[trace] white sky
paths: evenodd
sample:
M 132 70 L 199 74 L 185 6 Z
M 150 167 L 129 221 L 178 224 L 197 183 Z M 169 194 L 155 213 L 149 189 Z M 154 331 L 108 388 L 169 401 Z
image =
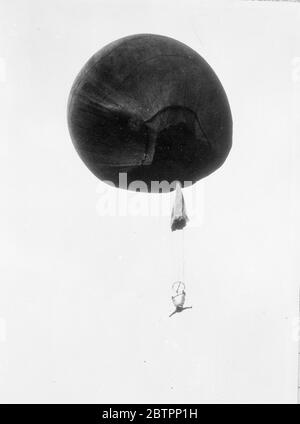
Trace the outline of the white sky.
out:
M 0 5 L 0 103 L 1 122 L 0 181 L 1 198 L 0 245 L 0 402 L 97 402 L 241 403 L 295 402 L 297 393 L 297 303 L 299 275 L 296 252 L 299 247 L 299 147 L 300 49 L 300 7 L 296 3 L 276 2 L 148 1 L 76 0 L 68 1 L 2 1 Z M 232 110 L 234 125 L 233 148 L 223 168 L 194 186 L 194 204 L 187 195 L 187 205 L 196 215 L 185 232 L 185 277 L 188 303 L 194 308 L 169 319 L 171 286 L 179 271 L 178 260 L 179 237 L 170 233 L 169 216 L 134 216 L 133 201 L 145 212 L 151 203 L 148 196 L 126 198 L 132 209 L 122 216 L 102 216 L 103 194 L 113 202 L 117 193 L 97 180 L 81 162 L 71 143 L 66 123 L 67 98 L 75 76 L 89 57 L 108 42 L 130 34 L 146 32 L 168 35 L 184 42 L 199 52 L 215 70 L 227 93 Z

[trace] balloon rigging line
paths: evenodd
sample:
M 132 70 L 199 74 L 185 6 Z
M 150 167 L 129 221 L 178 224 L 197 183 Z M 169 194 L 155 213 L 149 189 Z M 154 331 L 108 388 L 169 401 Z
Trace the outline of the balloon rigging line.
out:
M 184 230 L 182 230 L 182 279 L 184 283 L 185 278 L 184 271 L 185 271 L 184 267 L 185 269 L 184 264 Z
M 298 313 L 298 323 L 297 328 L 298 346 L 298 376 L 297 383 L 298 381 L 297 394 L 297 403 L 300 404 L 300 288 L 299 286 L 299 290 L 298 301 L 299 303 L 298 308 L 299 306 Z

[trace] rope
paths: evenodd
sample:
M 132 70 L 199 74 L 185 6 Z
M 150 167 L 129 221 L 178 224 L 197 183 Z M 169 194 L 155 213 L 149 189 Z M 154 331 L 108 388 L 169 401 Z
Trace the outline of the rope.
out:
M 298 318 L 297 329 L 298 347 L 298 377 L 297 382 L 298 380 L 297 395 L 297 403 L 300 404 L 300 287 L 299 289 L 299 295 L 298 299 L 299 305 Z
M 180 181 L 177 181 L 174 201 L 171 216 L 171 230 L 176 233 L 175 239 L 177 239 L 176 245 L 178 252 L 177 261 L 178 263 L 177 268 L 178 276 L 179 280 L 184 282 L 185 278 L 185 257 L 184 253 L 185 245 L 184 227 L 185 227 L 188 221 L 188 217 L 186 213 L 185 204 Z M 182 232 L 181 235 L 176 232 L 178 231 Z
M 182 228 L 182 259 L 181 257 L 182 263 L 182 280 L 184 283 L 185 279 L 185 275 L 184 258 L 184 231 Z

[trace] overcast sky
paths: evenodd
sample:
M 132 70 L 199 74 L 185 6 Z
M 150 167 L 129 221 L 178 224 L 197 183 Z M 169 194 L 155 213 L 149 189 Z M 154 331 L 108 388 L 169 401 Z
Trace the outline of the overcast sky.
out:
M 300 50 L 300 8 L 296 3 L 240 1 L 212 2 L 184 0 L 178 1 L 54 0 L 2 1 L 0 5 L 0 111 L 1 115 L 0 188 L 1 192 L 0 249 L 0 402 L 104 402 L 138 403 L 295 402 L 297 393 L 297 325 L 299 268 L 296 252 L 299 247 L 299 136 Z M 66 105 L 71 86 L 78 72 L 91 55 L 111 41 L 135 33 L 155 33 L 174 37 L 198 51 L 215 70 L 227 93 L 233 116 L 233 148 L 223 167 L 194 186 L 185 198 L 192 219 L 184 234 L 187 303 L 192 309 L 168 318 L 171 311 L 171 286 L 181 272 L 179 265 L 181 234 L 171 234 L 168 203 L 162 214 L 151 212 L 150 205 L 159 204 L 163 196 L 122 193 L 123 209 L 112 207 L 120 193 L 100 182 L 83 164 L 72 145 L 66 123 Z M 104 213 L 104 199 L 112 208 Z

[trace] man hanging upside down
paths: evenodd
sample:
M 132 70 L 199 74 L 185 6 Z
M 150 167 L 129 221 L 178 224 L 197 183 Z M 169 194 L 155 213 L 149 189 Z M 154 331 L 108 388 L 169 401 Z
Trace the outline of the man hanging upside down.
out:
M 184 290 L 181 290 L 183 291 L 179 293 L 174 296 L 172 296 L 172 300 L 175 307 L 176 308 L 175 311 L 170 314 L 169 317 L 173 316 L 176 313 L 182 312 L 183 310 L 192 308 L 192 306 L 186 307 L 183 306 L 185 301 L 185 298 L 186 294 Z

